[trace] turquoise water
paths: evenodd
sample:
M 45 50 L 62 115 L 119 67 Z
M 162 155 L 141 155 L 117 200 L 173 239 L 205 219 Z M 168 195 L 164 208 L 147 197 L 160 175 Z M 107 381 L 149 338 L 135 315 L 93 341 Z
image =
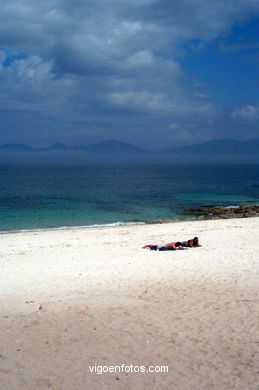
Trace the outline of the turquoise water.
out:
M 149 222 L 162 219 L 179 220 L 192 218 L 182 213 L 184 209 L 206 205 L 215 206 L 234 206 L 244 204 L 259 204 L 259 166 L 176 166 L 172 165 L 160 166 L 141 166 L 82 166 L 78 167 L 22 166 L 0 166 L 0 231 L 29 230 L 36 229 L 121 223 Z

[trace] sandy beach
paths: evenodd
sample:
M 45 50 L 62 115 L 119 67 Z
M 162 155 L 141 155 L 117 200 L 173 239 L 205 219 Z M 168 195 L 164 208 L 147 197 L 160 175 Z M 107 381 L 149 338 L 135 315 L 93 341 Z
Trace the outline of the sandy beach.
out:
M 43 389 L 64 390 L 114 390 L 118 389 L 179 390 L 237 389 L 256 390 L 259 384 L 257 351 L 258 347 L 258 248 L 259 218 L 206 221 L 198 221 L 88 229 L 74 229 L 5 234 L 1 235 L 0 264 L 1 280 L 0 287 L 1 339 L 0 360 L 0 381 L 2 390 L 30 390 Z M 158 244 L 191 238 L 197 234 L 203 247 L 181 251 L 156 252 L 142 249 L 143 245 L 150 243 Z M 168 366 L 168 372 L 153 373 L 110 372 L 99 374 L 90 371 L 89 366 L 114 366 L 123 364 L 137 366 Z

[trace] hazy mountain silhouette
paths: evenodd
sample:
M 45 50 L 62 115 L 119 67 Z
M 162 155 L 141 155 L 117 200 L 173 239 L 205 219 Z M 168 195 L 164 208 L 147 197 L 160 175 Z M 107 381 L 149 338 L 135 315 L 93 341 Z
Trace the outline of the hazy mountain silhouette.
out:
M 244 155 L 259 154 L 259 139 L 254 139 L 245 141 L 241 141 L 229 139 L 223 139 L 219 140 L 214 140 L 198 144 L 167 149 L 163 150 L 162 153 L 172 153 L 183 154 L 212 155 Z
M 140 162 L 161 163 L 177 163 L 181 164 L 194 163 L 259 163 L 259 139 L 255 139 L 244 141 L 240 141 L 228 139 L 223 139 L 219 140 L 214 140 L 198 144 L 171 148 L 160 150 L 155 150 L 151 152 L 132 145 L 132 144 L 115 140 L 111 140 L 87 145 L 81 145 L 67 146 L 61 143 L 56 143 L 46 148 L 36 148 L 20 144 L 6 144 L 0 146 L 0 150 L 1 162 L 25 162 L 32 163 L 34 158 L 36 162 L 51 163 L 49 162 L 65 163 L 112 163 L 123 162 L 136 163 Z
M 113 154 L 114 152 L 121 153 L 147 153 L 147 151 L 143 149 L 134 146 L 128 143 L 122 142 L 115 140 L 109 140 L 111 141 L 106 141 L 98 143 L 90 144 L 86 149 L 86 151 L 91 152 L 95 152 L 108 153 L 112 152 Z
M 61 143 L 56 143 L 52 145 L 48 148 L 44 148 L 46 149 L 44 150 L 70 150 L 72 148 L 70 147 L 69 147 Z M 43 150 L 45 149 L 40 149 Z
M 147 153 L 147 151 L 143 149 L 134 146 L 128 143 L 122 142 L 115 140 L 108 140 L 110 141 L 105 141 L 88 145 L 81 145 L 67 146 L 61 143 L 56 143 L 46 148 L 36 148 L 28 146 L 21 144 L 5 144 L 0 146 L 0 150 L 13 152 L 20 151 L 25 152 L 34 151 L 36 152 L 41 151 L 62 150 L 66 150 L 83 151 L 91 153 Z

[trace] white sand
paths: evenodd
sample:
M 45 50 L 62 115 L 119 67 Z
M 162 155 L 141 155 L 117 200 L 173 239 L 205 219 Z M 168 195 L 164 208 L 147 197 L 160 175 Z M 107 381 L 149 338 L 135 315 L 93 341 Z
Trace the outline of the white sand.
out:
M 256 358 L 258 340 L 256 332 L 258 301 L 258 242 L 259 218 L 174 223 L 168 224 L 110 228 L 65 230 L 1 235 L 0 264 L 1 279 L 0 290 L 1 333 L 0 368 L 0 388 L 4 390 L 23 390 L 50 389 L 58 390 L 145 389 L 188 390 L 229 389 L 258 390 L 258 362 Z M 90 373 L 88 366 L 95 365 L 168 365 L 169 373 L 110 373 L 99 375 Z M 200 239 L 203 247 L 182 251 L 154 252 L 140 248 L 147 243 L 161 243 L 192 238 L 196 234 Z

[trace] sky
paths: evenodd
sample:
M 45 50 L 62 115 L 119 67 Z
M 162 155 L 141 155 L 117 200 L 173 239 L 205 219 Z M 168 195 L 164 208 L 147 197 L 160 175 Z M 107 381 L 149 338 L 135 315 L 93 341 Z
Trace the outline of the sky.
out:
M 29 0 L 0 0 L 0 143 L 21 143 L 33 146 L 46 146 L 58 142 L 69 145 L 94 143 L 114 139 L 148 149 L 156 149 L 198 143 L 216 139 L 229 138 L 241 140 L 259 138 L 259 77 L 258 73 L 259 57 L 259 0 L 49 0 L 41 1 Z

